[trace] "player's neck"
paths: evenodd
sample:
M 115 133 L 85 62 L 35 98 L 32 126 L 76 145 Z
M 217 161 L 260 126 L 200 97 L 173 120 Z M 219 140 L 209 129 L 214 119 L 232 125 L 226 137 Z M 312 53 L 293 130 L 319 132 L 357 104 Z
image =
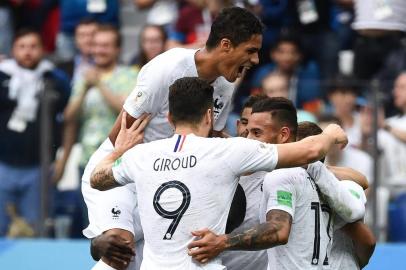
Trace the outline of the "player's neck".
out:
M 185 125 L 178 125 L 175 129 L 175 133 L 181 135 L 186 135 L 193 134 L 200 137 L 208 137 L 209 131 L 203 128 L 191 126 Z
M 221 75 L 218 70 L 217 67 L 216 57 L 214 55 L 214 50 L 210 51 L 209 51 L 205 48 L 202 49 L 196 52 L 195 56 L 196 70 L 197 68 L 198 77 L 202 79 L 211 83 L 215 80 Z

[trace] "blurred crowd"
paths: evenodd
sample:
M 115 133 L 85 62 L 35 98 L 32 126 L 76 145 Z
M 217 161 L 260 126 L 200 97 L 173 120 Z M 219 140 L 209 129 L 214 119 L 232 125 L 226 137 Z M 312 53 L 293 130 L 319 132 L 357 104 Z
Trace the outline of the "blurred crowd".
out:
M 139 70 L 150 60 L 159 54 L 174 47 L 197 48 L 204 47 L 213 19 L 223 7 L 237 5 L 249 9 L 261 18 L 266 27 L 260 57 L 260 64 L 246 72 L 245 76 L 237 82 L 238 86 L 234 98 L 234 108 L 229 118 L 227 132 L 237 136 L 236 123 L 241 117 L 240 108 L 250 95 L 263 94 L 271 97 L 280 96 L 291 99 L 297 107 L 299 121 L 312 121 L 323 125 L 334 122 L 344 127 L 349 137 L 349 146 L 342 151 L 337 150 L 329 153 L 326 162 L 331 165 L 352 167 L 365 174 L 376 191 L 378 200 L 378 225 L 384 236 L 381 240 L 406 240 L 406 226 L 396 225 L 406 220 L 398 215 L 406 205 L 406 0 L 137 0 L 130 3 L 135 9 L 147 12 L 146 21 L 140 27 L 139 43 L 133 42 L 134 54 L 128 63 L 121 61 L 123 19 L 120 10 L 131 1 L 107 0 L 1 0 L 0 8 L 0 236 L 29 236 L 38 235 L 41 223 L 41 179 L 47 179 L 49 194 L 47 211 L 50 227 L 48 234 L 57 237 L 81 237 L 81 229 L 87 225 L 86 211 L 80 192 L 80 177 L 90 156 L 107 136 L 127 96 L 134 88 Z M 377 179 L 374 179 L 374 163 L 378 166 Z

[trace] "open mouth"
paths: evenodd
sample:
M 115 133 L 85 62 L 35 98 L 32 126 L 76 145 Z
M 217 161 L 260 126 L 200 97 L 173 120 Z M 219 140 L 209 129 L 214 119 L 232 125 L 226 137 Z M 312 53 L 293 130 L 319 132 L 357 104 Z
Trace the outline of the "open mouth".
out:
M 243 77 L 241 76 L 245 75 L 246 71 L 250 69 L 250 68 L 251 67 L 242 65 L 240 66 L 239 66 L 237 75 L 239 76 L 237 77 Z

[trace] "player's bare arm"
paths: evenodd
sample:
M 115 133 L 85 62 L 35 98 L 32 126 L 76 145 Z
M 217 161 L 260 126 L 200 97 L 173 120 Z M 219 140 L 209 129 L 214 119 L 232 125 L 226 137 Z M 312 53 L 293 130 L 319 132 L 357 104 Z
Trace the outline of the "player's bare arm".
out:
M 358 171 L 348 167 L 327 166 L 328 169 L 340 180 L 350 180 L 355 182 L 359 185 L 365 190 L 368 189 L 369 185 L 366 176 Z
M 123 108 L 117 117 L 117 118 L 108 136 L 113 145 L 115 145 L 116 139 L 120 131 L 122 122 L 123 114 L 126 114 L 126 121 L 127 127 L 130 127 L 137 119 L 128 114 Z
M 357 256 L 360 268 L 362 268 L 367 265 L 375 249 L 376 239 L 374 235 L 367 225 L 360 221 L 356 221 L 358 222 L 348 224 L 344 226 L 341 230 L 342 230 L 352 239 L 354 244 L 355 252 Z
M 102 191 L 110 189 L 120 185 L 115 181 L 113 174 L 112 168 L 115 162 L 128 150 L 143 141 L 144 130 L 150 119 L 150 116 L 145 114 L 135 121 L 132 124 L 128 129 L 127 126 L 127 113 L 124 111 L 121 118 L 121 123 L 119 132 L 116 138 L 115 149 L 98 164 L 93 171 L 90 178 L 91 187 Z
M 282 144 L 277 144 L 278 154 L 278 163 L 276 168 L 298 167 L 322 159 L 326 155 L 333 145 L 337 144 L 344 148 L 348 142 L 346 134 L 341 127 L 335 124 L 329 124 L 321 134 L 307 137 L 297 142 Z
M 258 225 L 242 233 L 234 232 L 224 235 L 217 235 L 207 229 L 193 232 L 191 233 L 197 237 L 201 238 L 190 243 L 188 247 L 189 249 L 189 255 L 199 262 L 204 263 L 220 254 L 223 250 L 256 250 L 267 249 L 276 246 L 286 244 L 288 241 L 292 220 L 290 214 L 284 211 L 275 209 L 268 212 L 267 215 L 267 222 Z

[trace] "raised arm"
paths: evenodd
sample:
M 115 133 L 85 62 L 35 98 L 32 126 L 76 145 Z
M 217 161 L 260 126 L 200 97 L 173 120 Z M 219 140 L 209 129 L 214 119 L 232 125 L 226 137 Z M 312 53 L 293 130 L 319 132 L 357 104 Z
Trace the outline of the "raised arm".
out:
M 137 144 L 142 143 L 143 139 L 143 132 L 150 119 L 150 116 L 145 114 L 135 121 L 133 123 L 128 129 L 127 126 L 127 113 L 123 112 L 121 119 L 121 123 L 118 135 L 116 136 L 116 140 L 115 147 L 114 151 L 104 158 L 95 168 L 91 174 L 90 179 L 91 187 L 100 190 L 107 190 L 119 186 L 119 185 L 114 178 L 112 169 L 115 162 L 128 150 L 133 147 Z
M 207 229 L 192 232 L 193 235 L 201 239 L 191 242 L 188 246 L 189 250 L 188 254 L 198 261 L 204 263 L 211 259 L 213 259 L 225 250 L 260 250 L 286 244 L 288 241 L 292 220 L 290 214 L 284 211 L 275 209 L 268 212 L 266 218 L 267 221 L 241 233 L 233 232 L 229 234 L 217 235 L 209 230 Z
M 276 168 L 284 168 L 302 166 L 319 160 L 324 157 L 334 144 L 340 144 L 343 148 L 349 142 L 345 133 L 341 128 L 341 127 L 335 124 L 329 124 L 321 134 L 307 137 L 297 142 L 277 145 L 278 155 L 278 162 Z
M 358 186 L 359 190 L 355 187 L 348 188 L 344 181 L 340 182 L 327 168 L 322 162 L 319 161 L 309 165 L 307 171 L 314 180 L 321 192 L 326 198 L 330 206 L 336 211 L 338 215 L 348 223 L 356 221 L 363 218 L 365 214 L 365 201 L 363 201 L 361 196 L 365 196 L 361 187 Z M 355 186 L 357 184 L 351 183 Z
M 369 188 L 368 180 L 365 175 L 364 175 L 358 171 L 351 168 L 345 167 L 327 166 L 328 169 L 340 180 L 349 180 L 353 181 L 359 185 L 365 190 Z

